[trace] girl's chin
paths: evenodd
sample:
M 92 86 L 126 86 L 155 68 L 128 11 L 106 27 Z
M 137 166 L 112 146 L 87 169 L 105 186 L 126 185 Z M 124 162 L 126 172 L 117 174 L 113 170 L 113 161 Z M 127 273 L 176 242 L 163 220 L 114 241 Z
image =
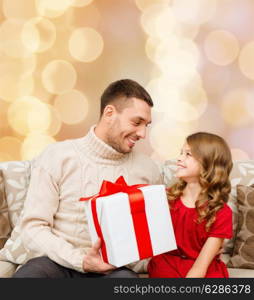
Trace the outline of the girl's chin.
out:
M 180 178 L 184 177 L 183 173 L 182 175 L 181 172 L 176 172 L 175 175 L 175 177 Z
M 182 179 L 183 181 L 184 177 L 179 175 L 175 175 L 176 178 L 178 179 Z
M 176 174 L 175 176 L 177 179 L 181 179 L 181 180 L 185 181 L 186 176 L 185 178 L 185 176 L 180 174 Z

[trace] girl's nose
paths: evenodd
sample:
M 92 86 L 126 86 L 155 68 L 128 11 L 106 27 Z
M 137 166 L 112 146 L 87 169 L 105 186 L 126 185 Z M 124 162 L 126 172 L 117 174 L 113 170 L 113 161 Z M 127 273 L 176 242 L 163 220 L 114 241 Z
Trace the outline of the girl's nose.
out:
M 177 160 L 178 162 L 183 160 L 183 154 L 182 153 L 178 156 Z

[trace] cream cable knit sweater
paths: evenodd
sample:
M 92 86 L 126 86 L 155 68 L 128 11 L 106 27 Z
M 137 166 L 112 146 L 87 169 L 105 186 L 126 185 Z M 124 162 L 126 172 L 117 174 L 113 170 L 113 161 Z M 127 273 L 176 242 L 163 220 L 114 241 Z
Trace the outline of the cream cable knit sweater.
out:
M 97 193 L 103 180 L 115 181 L 122 174 L 129 185 L 142 183 L 161 184 L 162 180 L 159 169 L 150 158 L 138 153 L 122 154 L 116 151 L 97 137 L 94 132 L 95 126 L 92 126 L 89 132 L 85 137 L 51 144 L 34 162 L 27 197 L 24 206 L 24 216 L 22 220 L 22 238 L 25 247 L 32 251 L 35 256 L 47 255 L 50 259 L 64 266 L 84 273 L 82 266 L 84 256 L 91 244 L 85 211 L 84 202 L 78 201 L 82 197 L 87 197 Z M 142 272 L 146 271 L 147 259 L 128 266 L 137 272 Z

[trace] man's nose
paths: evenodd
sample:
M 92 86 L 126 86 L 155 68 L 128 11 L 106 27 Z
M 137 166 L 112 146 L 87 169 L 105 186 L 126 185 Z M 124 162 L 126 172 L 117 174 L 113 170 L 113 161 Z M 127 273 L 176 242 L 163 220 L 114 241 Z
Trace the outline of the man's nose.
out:
M 137 132 L 138 137 L 144 139 L 146 136 L 146 127 L 144 126 L 145 127 L 140 127 L 138 131 Z

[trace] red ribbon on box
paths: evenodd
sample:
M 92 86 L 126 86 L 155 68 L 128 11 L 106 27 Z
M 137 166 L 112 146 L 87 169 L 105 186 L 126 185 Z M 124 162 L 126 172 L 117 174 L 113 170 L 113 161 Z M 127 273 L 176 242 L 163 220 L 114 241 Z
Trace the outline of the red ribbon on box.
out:
M 108 263 L 106 247 L 101 228 L 98 219 L 96 207 L 96 199 L 100 197 L 104 197 L 110 195 L 121 192 L 128 193 L 129 201 L 132 217 L 139 255 L 140 259 L 146 258 L 152 256 L 153 254 L 152 246 L 150 237 L 148 224 L 145 211 L 145 204 L 144 197 L 142 191 L 137 188 L 147 186 L 147 184 L 140 184 L 128 186 L 124 179 L 121 175 L 114 183 L 104 180 L 101 186 L 99 193 L 93 196 L 85 198 L 80 198 L 80 201 L 86 201 L 91 200 L 91 206 L 94 224 L 98 237 L 102 240 L 102 245 L 101 249 L 103 260 Z

